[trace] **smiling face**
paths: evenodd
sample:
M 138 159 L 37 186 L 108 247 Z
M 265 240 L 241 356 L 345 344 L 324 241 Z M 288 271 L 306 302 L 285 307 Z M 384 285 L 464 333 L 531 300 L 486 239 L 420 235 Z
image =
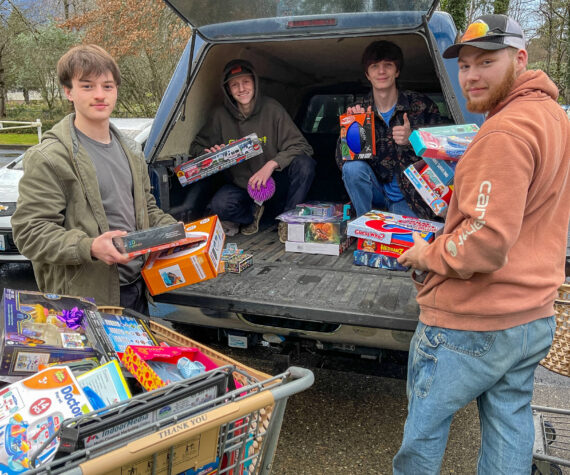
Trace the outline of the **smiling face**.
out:
M 240 109 L 248 107 L 254 98 L 255 89 L 255 85 L 253 76 L 249 74 L 238 76 L 233 78 L 228 81 L 227 86 L 232 96 Z
M 493 51 L 489 51 L 469 46 L 465 46 L 460 49 L 458 60 L 459 70 L 458 78 L 464 95 L 467 100 L 467 107 L 469 111 L 476 113 L 486 113 L 495 108 L 501 101 L 505 99 L 512 89 L 515 79 L 525 70 L 527 57 L 525 50 L 516 50 L 508 48 Z
M 68 99 L 73 102 L 76 115 L 76 121 L 80 123 L 86 123 L 94 125 L 108 122 L 116 104 L 118 91 L 116 83 L 111 72 L 106 72 L 97 77 L 93 76 L 79 78 L 75 76 L 72 80 L 72 88 L 64 87 L 64 91 Z
M 395 62 L 390 60 L 383 60 L 369 64 L 366 73 L 367 80 L 369 80 L 373 88 L 378 91 L 388 91 L 396 89 L 396 80 L 399 76 L 399 71 Z

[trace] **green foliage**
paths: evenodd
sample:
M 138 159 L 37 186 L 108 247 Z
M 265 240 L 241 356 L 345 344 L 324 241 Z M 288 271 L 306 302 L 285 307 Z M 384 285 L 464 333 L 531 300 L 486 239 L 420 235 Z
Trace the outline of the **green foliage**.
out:
M 467 0 L 442 0 L 441 5 L 442 10 L 445 11 L 451 15 L 459 32 L 462 31 L 466 28 L 466 12 L 468 3 Z
M 496 14 L 502 14 L 507 15 L 509 11 L 509 0 L 494 0 L 494 9 L 493 13 Z
M 65 104 L 57 103 L 53 107 L 49 108 L 47 104 L 42 102 L 32 102 L 29 104 L 18 104 L 8 103 L 7 108 L 7 116 L 10 120 L 31 122 L 39 119 L 42 123 L 42 131 L 44 132 L 50 129 L 66 115 L 72 111 L 71 107 L 66 102 Z M 17 129 L 11 132 L 19 134 L 29 134 L 31 129 Z

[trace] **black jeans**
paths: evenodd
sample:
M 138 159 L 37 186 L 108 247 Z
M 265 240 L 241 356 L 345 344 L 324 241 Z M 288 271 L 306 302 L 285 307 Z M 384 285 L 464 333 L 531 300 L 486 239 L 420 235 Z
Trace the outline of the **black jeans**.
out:
M 309 155 L 297 155 L 283 171 L 271 174 L 275 181 L 277 190 L 287 189 L 284 210 L 293 209 L 298 204 L 304 201 L 314 179 L 316 163 Z M 240 224 L 250 224 L 253 219 L 253 207 L 254 203 L 247 191 L 233 184 L 224 184 L 216 193 L 212 199 L 209 206 L 213 214 L 217 214 L 220 220 L 229 221 Z
M 120 290 L 120 303 L 121 307 L 134 310 L 144 315 L 148 315 L 149 310 L 146 295 L 146 286 L 143 278 L 139 277 L 136 281 L 130 284 L 121 285 Z

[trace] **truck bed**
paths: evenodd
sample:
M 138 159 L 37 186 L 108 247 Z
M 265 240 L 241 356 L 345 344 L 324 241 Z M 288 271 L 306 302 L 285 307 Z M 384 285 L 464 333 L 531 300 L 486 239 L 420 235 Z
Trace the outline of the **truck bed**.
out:
M 226 238 L 226 243 L 234 242 L 246 252 L 253 254 L 254 265 L 240 274 L 227 273 L 205 282 L 192 285 L 157 296 L 154 300 L 167 303 L 208 308 L 213 310 L 236 312 L 272 317 L 278 317 L 335 324 L 346 324 L 398 330 L 414 330 L 418 321 L 419 309 L 415 299 L 416 293 L 408 272 L 392 271 L 352 265 L 355 243 L 339 257 L 285 252 L 284 245 L 278 240 L 277 225 L 271 224 L 260 227 L 260 232 L 252 236 L 239 235 Z

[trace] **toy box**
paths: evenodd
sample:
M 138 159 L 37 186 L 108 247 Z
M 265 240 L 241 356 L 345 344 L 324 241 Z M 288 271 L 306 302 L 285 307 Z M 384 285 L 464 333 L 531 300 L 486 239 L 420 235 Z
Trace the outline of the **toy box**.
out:
M 339 116 L 340 124 L 341 151 L 343 160 L 368 159 L 372 159 L 376 153 L 375 133 L 374 124 L 374 112 L 368 112 L 359 114 L 343 114 Z
M 475 136 L 480 128 L 475 124 L 463 124 L 461 125 L 456 125 L 422 128 L 413 131 L 409 139 L 412 146 L 417 156 L 447 160 L 459 160 Z
M 348 248 L 352 242 L 352 238 L 347 238 L 339 243 L 324 243 L 300 242 L 286 241 L 285 246 L 285 252 L 296 252 L 312 254 L 320 254 L 338 256 Z
M 452 184 L 453 182 L 457 161 L 443 160 L 435 159 L 427 157 L 424 157 L 423 160 L 437 176 L 443 184 L 448 186 Z
M 0 324 L 1 328 L 0 343 L 1 362 L 0 367 L 0 374 L 19 376 L 29 375 L 38 371 L 39 365 L 70 360 L 77 360 L 96 356 L 96 352 L 91 346 L 83 327 L 77 323 L 87 309 L 96 309 L 95 304 L 90 299 L 30 291 L 4 289 L 0 312 L 1 312 Z
M 387 244 L 405 247 L 413 247 L 413 242 L 412 232 L 419 232 L 423 239 L 430 242 L 438 235 L 442 232 L 444 223 L 403 216 L 381 211 L 373 210 L 348 223 L 347 235 L 365 239 Z
M 207 153 L 196 158 L 190 160 L 175 167 L 174 170 L 182 186 L 185 186 L 237 164 L 263 153 L 259 137 L 254 133 L 233 142 L 223 147 L 220 151 Z
M 48 438 L 57 432 L 62 421 L 67 418 L 77 417 L 92 410 L 89 403 L 68 367 L 53 367 L 10 385 L 0 390 L 0 473 L 5 474 L 19 473 L 31 469 L 30 458 Z M 58 438 L 54 438 L 38 456 L 36 460 L 41 466 L 54 457 L 59 444 Z
M 140 255 L 182 245 L 200 241 L 201 239 L 197 237 L 186 237 L 185 231 L 183 223 L 179 222 L 173 224 L 146 229 L 129 233 L 124 236 L 113 237 L 113 243 L 118 251 L 130 257 L 134 257 Z
M 120 368 L 119 363 L 115 360 L 113 360 L 76 377 L 79 385 L 84 392 L 94 410 L 101 409 L 109 405 L 132 398 L 130 390 Z
M 112 314 L 96 311 L 85 311 L 85 330 L 88 337 L 99 354 L 101 362 L 107 362 L 120 359 L 123 353 L 128 345 L 151 346 L 157 346 L 158 343 L 146 323 L 141 319 L 132 316 Z
M 350 212 L 351 206 L 349 202 L 348 204 L 336 205 L 333 209 L 333 214 L 329 216 L 313 214 L 306 214 L 303 210 L 307 208 L 301 208 L 301 211 L 297 208 L 285 211 L 275 218 L 279 220 L 288 223 L 294 223 L 337 222 L 340 220 L 350 220 Z
M 217 368 L 217 365 L 199 350 L 195 348 L 179 347 L 163 347 L 159 346 L 153 347 L 129 345 L 121 358 L 124 365 L 135 377 L 144 388 L 149 391 L 164 386 L 170 382 L 161 378 L 149 363 L 154 362 L 166 363 L 176 368 L 177 363 L 180 358 L 186 358 L 193 362 L 199 362 L 204 366 L 207 371 Z
M 304 203 L 298 204 L 295 209 L 295 213 L 299 216 L 320 216 L 324 217 L 343 216 L 345 220 L 350 218 L 349 214 L 351 205 L 350 203 L 337 203 L 317 201 L 310 201 Z
M 405 177 L 409 180 L 425 202 L 429 205 L 435 215 L 443 217 L 446 215 L 448 206 L 452 195 L 452 185 L 448 186 L 442 183 L 436 173 L 421 159 L 407 168 L 404 172 Z
M 287 223 L 288 229 L 287 237 L 288 241 L 314 243 L 334 243 L 339 244 L 342 240 L 346 239 L 346 235 L 347 221 L 338 218 L 336 221 L 318 222 L 294 223 Z
M 368 252 L 360 250 L 354 250 L 354 265 L 388 269 L 390 270 L 407 271 L 409 268 L 398 263 L 397 258 L 375 253 Z
M 142 270 L 142 275 L 151 294 L 155 295 L 209 279 L 217 276 L 220 260 L 225 238 L 224 232 L 217 216 L 215 215 L 190 223 L 185 226 L 187 237 L 201 237 L 205 239 L 200 242 L 172 248 L 151 254 Z
M 397 258 L 410 248 L 409 247 L 389 245 L 367 239 L 363 239 L 359 238 L 357 241 L 357 249 L 362 251 L 375 253 Z
M 224 271 L 232 273 L 240 273 L 253 265 L 253 255 L 251 254 L 241 252 L 223 259 L 224 265 Z

